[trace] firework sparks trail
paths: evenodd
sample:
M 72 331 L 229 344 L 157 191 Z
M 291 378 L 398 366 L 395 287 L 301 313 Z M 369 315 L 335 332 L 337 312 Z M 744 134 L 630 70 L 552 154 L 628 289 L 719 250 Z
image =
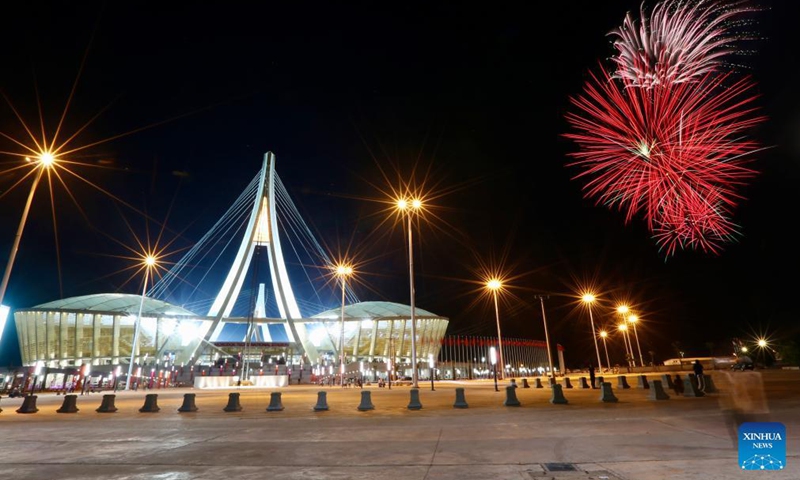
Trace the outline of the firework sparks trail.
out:
M 651 88 L 658 86 L 697 82 L 708 74 L 720 70 L 726 56 L 735 51 L 737 36 L 732 33 L 731 26 L 735 25 L 744 12 L 750 11 L 739 1 L 725 3 L 700 0 L 666 0 L 655 5 L 649 18 L 642 3 L 638 20 L 628 12 L 621 27 L 610 32 L 615 39 L 613 45 L 618 54 L 612 58 L 617 67 L 613 78 L 624 80 L 631 87 Z
M 584 189 L 586 196 L 612 207 L 625 211 L 627 221 L 642 211 L 651 229 L 658 218 L 683 209 L 664 209 L 662 199 L 694 197 L 685 193 L 690 189 L 702 198 L 705 192 L 713 192 L 714 200 L 726 208 L 733 208 L 740 197 L 736 192 L 737 187 L 757 173 L 747 166 L 751 161 L 748 154 L 758 149 L 758 143 L 743 137 L 744 131 L 764 120 L 762 116 L 753 116 L 755 96 L 749 94 L 752 82 L 744 78 L 725 88 L 720 88 L 727 76 L 709 77 L 697 84 L 680 84 L 670 88 L 647 89 L 628 88 L 613 81 L 605 70 L 598 76 L 593 75 L 585 89 L 585 94 L 571 100 L 581 113 L 567 113 L 567 119 L 577 133 L 566 134 L 582 148 L 571 154 L 576 160 L 568 165 L 584 169 L 575 178 L 589 177 Z

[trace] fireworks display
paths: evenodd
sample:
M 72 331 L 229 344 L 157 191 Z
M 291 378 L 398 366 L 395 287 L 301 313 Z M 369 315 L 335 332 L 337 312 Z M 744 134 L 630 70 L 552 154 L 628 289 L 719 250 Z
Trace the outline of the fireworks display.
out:
M 680 248 L 692 248 L 718 254 L 723 244 L 732 240 L 738 232 L 731 216 L 742 196 L 737 192 L 757 173 L 750 166 L 753 152 L 759 149 L 758 143 L 745 137 L 746 131 L 764 120 L 757 112 L 752 91 L 753 83 L 749 78 L 735 79 L 732 72 L 724 71 L 722 59 L 732 39 L 724 26 L 742 10 L 716 3 L 701 1 L 692 2 L 667 0 L 655 6 L 649 22 L 643 11 L 639 28 L 628 14 L 623 27 L 613 32 L 619 38 L 613 43 L 620 55 L 613 58 L 617 71 L 612 74 L 601 66 L 599 74 L 591 74 L 582 94 L 571 100 L 577 111 L 565 116 L 574 132 L 564 135 L 576 142 L 580 150 L 571 154 L 574 159 L 569 165 L 582 169 L 574 178 L 583 180 L 585 196 L 625 213 L 626 223 L 638 214 L 643 215 L 657 243 L 669 257 Z

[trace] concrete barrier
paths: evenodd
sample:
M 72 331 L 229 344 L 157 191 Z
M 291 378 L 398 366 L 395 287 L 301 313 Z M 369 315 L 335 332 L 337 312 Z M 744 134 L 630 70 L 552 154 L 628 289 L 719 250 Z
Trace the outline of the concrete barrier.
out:
M 618 402 L 618 398 L 613 394 L 612 386 L 610 382 L 602 382 L 601 385 L 601 393 L 600 400 L 601 402 L 612 403 Z
M 506 386 L 506 399 L 504 402 L 504 406 L 521 406 L 520 402 L 517 398 L 516 393 L 516 388 L 512 386 Z
M 71 394 L 73 395 L 65 395 L 62 405 L 56 412 L 59 413 L 77 413 L 79 410 L 76 405 L 77 395 Z
M 182 405 L 178 408 L 178 412 L 194 412 L 199 411 L 195 404 L 196 394 L 192 393 L 185 393 Z
M 704 396 L 703 392 L 699 391 L 697 388 L 696 381 L 692 380 L 691 376 L 686 376 L 683 381 L 683 397 L 700 397 Z
M 622 375 L 621 375 L 617 377 L 618 383 L 618 389 L 627 389 L 631 388 L 627 381 L 627 380 L 626 376 Z
M 313 409 L 315 411 L 328 411 L 329 409 L 327 402 L 327 391 L 318 391 L 318 397 L 317 402 Z
M 522 381 L 523 388 L 530 388 L 530 386 L 528 382 L 527 378 L 523 378 Z
M 468 405 L 465 399 L 465 393 L 464 388 L 459 387 L 454 390 L 456 395 L 455 399 L 454 408 L 468 408 Z M 527 379 L 523 379 L 524 383 L 526 383 L 525 380 Z M 529 388 L 528 386 L 523 388 Z
M 543 386 L 540 378 L 536 378 L 535 381 L 535 388 L 543 388 Z
M 16 411 L 17 413 L 24 414 L 30 414 L 38 412 L 39 409 L 37 408 L 36 403 L 38 397 L 35 395 L 27 395 L 24 397 L 23 404 Z
M 649 389 L 650 387 L 646 375 L 641 374 L 637 378 L 637 388 L 642 389 Z
M 648 397 L 649 400 L 666 400 L 670 399 L 669 395 L 664 391 L 661 380 L 653 380 Z
M 713 380 L 713 376 L 709 375 L 703 374 L 704 381 L 705 383 L 705 387 L 704 392 L 707 393 L 719 393 L 719 391 L 715 385 Z
M 572 389 L 573 387 L 572 385 L 569 377 L 564 377 L 564 388 L 568 389 Z M 554 384 L 553 386 L 555 386 Z
M 96 410 L 96 412 L 101 413 L 113 413 L 118 410 L 115 406 L 115 394 L 104 394 L 101 404 Z
M 419 388 L 411 388 L 410 391 L 410 401 L 407 407 L 410 410 L 418 410 L 422 408 L 422 405 L 420 401 L 419 392 Z
M 229 394 L 228 401 L 227 405 L 223 409 L 223 411 L 228 412 L 237 412 L 242 411 L 242 407 L 240 403 L 240 392 L 231 392 Z
M 662 375 L 662 385 L 667 386 L 665 387 L 673 391 L 674 387 L 674 383 L 673 383 L 671 375 L 667 374 L 663 374 L 665 375 Z
M 568 402 L 563 393 L 562 386 L 557 384 L 552 387 L 552 393 L 550 403 L 555 404 L 567 404 Z
M 283 411 L 284 407 L 281 400 L 281 392 L 271 392 L 270 397 L 270 402 L 266 410 L 268 411 Z
M 359 411 L 363 411 L 374 410 L 374 406 L 371 400 L 371 393 L 369 390 L 361 391 L 361 402 L 357 408 Z
M 585 377 L 580 377 L 579 380 L 579 388 L 583 389 L 587 389 L 591 387 L 590 386 L 587 381 Z
M 139 409 L 139 412 L 144 413 L 155 413 L 160 411 L 160 408 L 157 403 L 158 394 L 146 394 L 144 405 Z

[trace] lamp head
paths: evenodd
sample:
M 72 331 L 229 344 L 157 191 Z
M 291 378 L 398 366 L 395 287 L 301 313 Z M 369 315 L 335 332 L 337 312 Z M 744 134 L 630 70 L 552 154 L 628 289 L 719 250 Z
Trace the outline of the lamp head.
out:
M 582 296 L 582 301 L 588 304 L 590 304 L 595 301 L 596 297 L 592 294 L 591 293 L 587 293 Z

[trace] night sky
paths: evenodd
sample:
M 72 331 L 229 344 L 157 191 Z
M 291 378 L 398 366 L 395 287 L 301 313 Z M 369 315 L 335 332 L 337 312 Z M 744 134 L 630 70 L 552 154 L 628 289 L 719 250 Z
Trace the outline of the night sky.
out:
M 480 264 L 500 265 L 513 279 L 500 307 L 503 336 L 544 339 L 538 294 L 544 294 L 551 339 L 565 346 L 568 366 L 585 365 L 594 355 L 586 311 L 578 307 L 577 294 L 582 285 L 593 285 L 602 303 L 594 308 L 596 323 L 612 322 L 614 304 L 625 301 L 639 313 L 641 349 L 661 360 L 676 356 L 672 343 L 679 341 L 689 356 L 707 354 L 710 341 L 718 354 L 730 354 L 730 338 L 766 335 L 776 343 L 799 337 L 796 307 L 796 238 L 790 231 L 796 212 L 800 156 L 800 64 L 796 2 L 765 3 L 752 17 L 760 39 L 745 42 L 737 75 L 751 75 L 756 82 L 757 102 L 769 119 L 750 134 L 769 149 L 755 156 L 760 175 L 743 192 L 746 199 L 734 215 L 744 234 L 717 256 L 688 250 L 665 259 L 639 217 L 625 225 L 624 215 L 585 199 L 566 154 L 578 148 L 564 137 L 570 95 L 579 95 L 588 72 L 614 53 L 607 32 L 621 24 L 625 12 L 639 8 L 639 1 L 578 2 L 512 2 L 490 7 L 450 2 L 351 4 L 292 2 L 293 6 L 237 3 L 210 5 L 138 2 L 27 4 L 7 8 L 0 40 L 3 63 L 0 88 L 30 127 L 38 132 L 37 91 L 48 132 L 54 131 L 75 82 L 61 138 L 71 135 L 100 113 L 75 139 L 75 146 L 103 142 L 74 154 L 73 159 L 103 168 L 75 168 L 85 177 L 155 219 L 165 220 L 175 247 L 191 246 L 222 215 L 260 168 L 264 151 L 276 152 L 278 172 L 308 224 L 334 254 L 349 247 L 363 262 L 359 299 L 409 303 L 407 259 L 401 227 L 381 224 L 386 174 L 392 182 L 407 178 L 431 188 L 436 217 L 417 235 L 417 306 L 450 318 L 449 334 L 496 335 L 493 307 L 475 290 Z M 71 296 L 117 291 L 136 294 L 138 283 L 117 272 L 127 264 L 108 255 L 126 253 L 97 229 L 132 244 L 123 217 L 143 237 L 148 221 L 79 181 L 70 184 L 92 228 L 61 189 L 56 202 L 61 270 L 59 274 L 49 201 L 45 189 L 38 190 L 4 302 L 17 309 Z M 0 259 L 6 260 L 30 185 L 30 180 L 0 199 Z M 0 107 L 0 132 L 30 143 L 8 104 Z M 0 350 L 0 365 L 13 361 L 16 340 L 7 331 Z M 3 194 L 21 177 L 5 172 L 0 179 Z M 19 157 L 1 155 L 4 171 L 20 163 Z M 0 151 L 21 152 L 20 147 L 2 137 Z M 611 341 L 612 361 L 621 363 L 621 344 Z M 149 222 L 152 237 L 160 227 Z

